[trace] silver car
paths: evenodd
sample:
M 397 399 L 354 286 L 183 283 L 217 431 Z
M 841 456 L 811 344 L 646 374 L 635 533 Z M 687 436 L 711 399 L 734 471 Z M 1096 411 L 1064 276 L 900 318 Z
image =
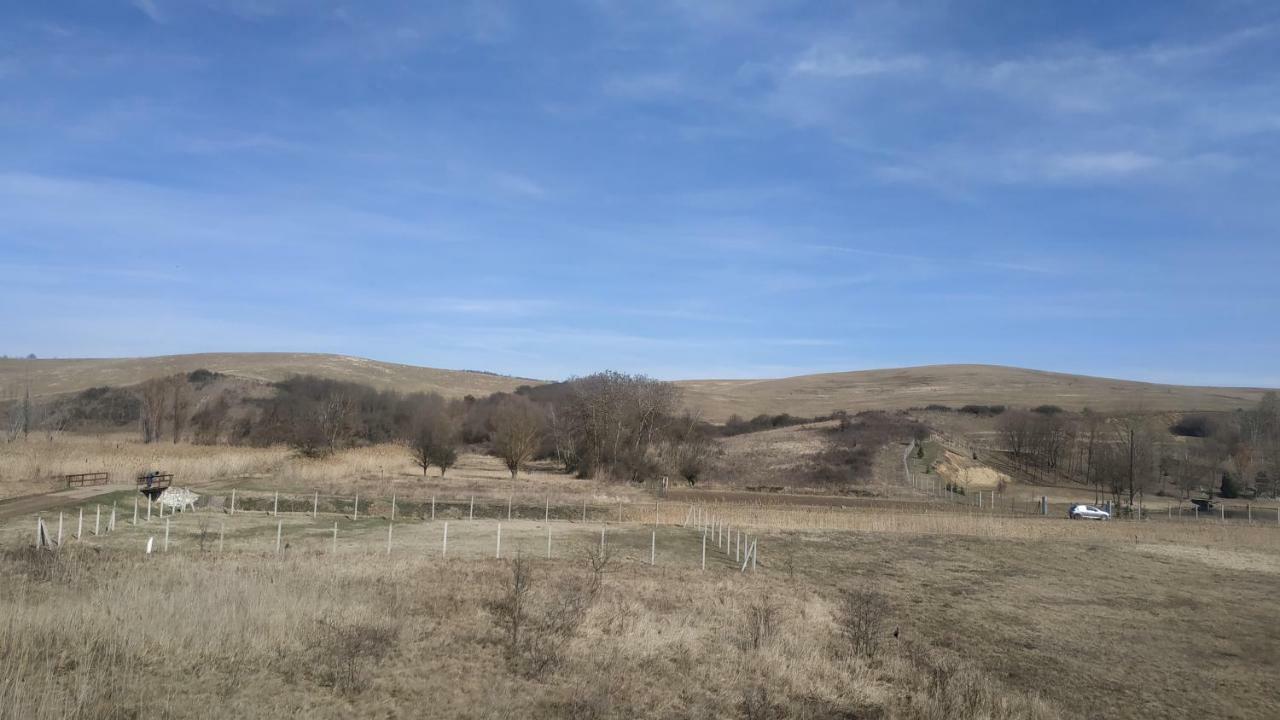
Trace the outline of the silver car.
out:
M 1107 511 L 1092 505 L 1078 504 L 1070 507 L 1068 513 L 1069 519 L 1081 519 L 1108 520 L 1112 516 Z

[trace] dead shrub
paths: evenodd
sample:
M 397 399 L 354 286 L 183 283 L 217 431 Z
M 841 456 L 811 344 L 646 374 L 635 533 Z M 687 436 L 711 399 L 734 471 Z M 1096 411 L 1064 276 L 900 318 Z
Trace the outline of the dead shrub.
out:
M 558 581 L 555 589 L 542 593 L 533 593 L 533 571 L 531 561 L 518 554 L 510 563 L 511 572 L 503 587 L 502 594 L 489 604 L 490 611 L 504 638 L 504 655 L 512 672 L 530 679 L 540 679 L 560 665 L 567 645 L 571 641 L 595 598 L 600 584 L 594 579 L 584 582 Z
M 919 691 L 911 695 L 908 717 L 925 720 L 1054 720 L 1059 714 L 1039 699 L 1003 686 L 957 658 L 926 649 L 913 648 L 908 657 L 913 670 L 913 677 L 920 678 L 922 686 Z
M 780 620 L 780 608 L 766 596 L 761 596 L 748 607 L 748 616 L 746 644 L 747 648 L 757 650 L 767 645 L 775 634 Z
M 396 638 L 395 630 L 388 625 L 362 622 L 346 622 L 338 619 L 322 618 L 316 622 L 316 631 L 311 640 L 311 649 L 313 673 L 317 682 L 324 686 L 331 687 L 343 695 L 352 696 L 363 692 L 370 685 L 369 670 L 390 651 Z
M 843 590 L 840 596 L 835 617 L 839 634 L 842 640 L 841 653 L 855 656 L 872 657 L 878 652 L 889 608 L 888 602 L 884 595 L 878 591 L 859 588 Z

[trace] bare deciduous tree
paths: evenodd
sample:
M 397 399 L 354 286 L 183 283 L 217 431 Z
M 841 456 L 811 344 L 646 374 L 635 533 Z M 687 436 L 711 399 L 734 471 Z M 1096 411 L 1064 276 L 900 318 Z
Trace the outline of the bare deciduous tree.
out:
M 145 443 L 155 442 L 161 439 L 162 423 L 165 413 L 167 394 L 167 383 L 165 379 L 155 378 L 142 383 L 137 387 L 137 392 L 140 403 L 140 424 L 142 436 Z
M 544 412 L 525 397 L 517 395 L 505 398 L 495 412 L 493 419 L 494 429 L 492 439 L 494 453 L 503 460 L 513 479 L 517 478 L 519 472 L 535 454 L 539 447 L 545 422 Z

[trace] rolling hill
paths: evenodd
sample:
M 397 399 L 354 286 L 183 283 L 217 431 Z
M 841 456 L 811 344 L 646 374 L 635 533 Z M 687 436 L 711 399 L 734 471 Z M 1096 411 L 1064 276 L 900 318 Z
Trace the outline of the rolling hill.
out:
M 1247 388 L 1225 388 L 1165 385 L 988 365 L 942 365 L 810 375 L 768 380 L 695 380 L 679 382 L 689 406 L 700 408 L 709 420 L 724 420 L 734 413 L 746 418 L 762 413 L 787 413 L 804 416 L 823 415 L 835 410 L 897 409 L 937 404 L 959 407 L 967 404 L 1002 405 L 1027 408 L 1048 403 L 1075 411 L 1087 407 L 1102 411 L 1138 410 L 1147 411 L 1223 411 L 1255 405 L 1266 390 Z
M 0 389 L 13 396 L 12 388 L 25 387 L 29 380 L 33 396 L 57 395 L 99 386 L 128 386 L 156 377 L 202 369 L 255 380 L 278 381 L 293 375 L 306 374 L 366 384 L 382 389 L 394 389 L 406 392 L 437 392 L 447 397 L 482 396 L 501 391 L 510 392 L 522 385 L 538 385 L 540 381 L 472 371 L 447 370 L 391 363 L 340 355 L 300 353 L 210 353 L 138 358 L 93 359 L 0 359 Z
M 835 410 L 897 409 L 935 404 L 957 407 L 969 404 L 996 404 L 1019 407 L 1053 404 L 1069 409 L 1168 411 L 1226 411 L 1257 404 L 1265 389 L 1165 385 L 987 365 L 942 365 L 809 375 L 777 379 L 745 380 L 677 380 L 688 406 L 699 409 L 708 420 L 723 421 L 734 413 L 747 418 L 762 413 L 819 416 Z M 297 374 L 309 374 L 404 391 L 438 392 L 447 397 L 481 396 L 500 391 L 512 391 L 522 385 L 540 385 L 542 381 L 471 371 L 437 369 L 328 354 L 284 353 L 214 353 L 140 358 L 96 359 L 0 359 L 0 392 L 9 397 L 29 382 L 34 396 L 58 395 L 103 385 L 126 386 L 154 377 L 201 368 L 244 378 L 273 381 Z

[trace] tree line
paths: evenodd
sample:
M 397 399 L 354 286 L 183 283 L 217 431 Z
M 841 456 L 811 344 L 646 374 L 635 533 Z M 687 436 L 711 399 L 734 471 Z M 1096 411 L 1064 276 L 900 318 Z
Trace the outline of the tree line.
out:
M 1169 427 L 1161 426 L 1157 416 L 1141 414 L 1102 414 L 1086 410 L 1076 415 L 1059 410 L 1007 411 L 996 424 L 1003 450 L 1018 470 L 1046 481 L 1059 476 L 1091 486 L 1097 494 L 1126 500 L 1131 505 L 1149 492 L 1162 492 L 1170 485 L 1185 499 L 1199 492 L 1231 498 L 1247 493 L 1258 495 L 1280 495 L 1280 399 L 1275 392 L 1267 393 L 1256 407 L 1215 416 L 1201 414 L 1181 417 Z

